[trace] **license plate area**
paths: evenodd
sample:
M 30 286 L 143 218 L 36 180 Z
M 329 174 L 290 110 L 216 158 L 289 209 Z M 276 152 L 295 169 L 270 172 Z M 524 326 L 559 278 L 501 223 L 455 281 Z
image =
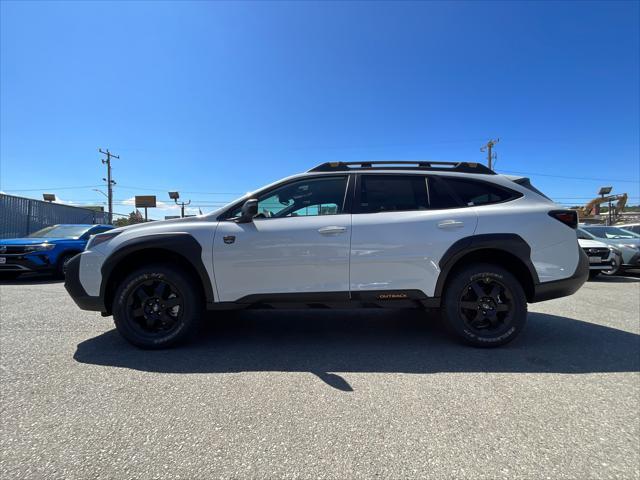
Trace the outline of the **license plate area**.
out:
M 589 257 L 589 262 L 592 263 L 602 263 L 602 259 L 599 257 Z

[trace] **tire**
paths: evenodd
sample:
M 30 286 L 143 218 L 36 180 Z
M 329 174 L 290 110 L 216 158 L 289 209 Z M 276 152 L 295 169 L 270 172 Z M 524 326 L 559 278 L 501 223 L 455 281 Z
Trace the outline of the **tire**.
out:
M 200 285 L 183 269 L 173 266 L 157 264 L 137 269 L 126 277 L 117 288 L 114 299 L 113 308 L 114 323 L 119 333 L 133 345 L 146 349 L 159 349 L 171 347 L 189 339 L 195 332 L 202 314 L 203 300 L 200 294 Z
M 21 275 L 21 272 L 0 272 L 0 280 L 13 280 L 17 278 Z
M 516 338 L 525 326 L 527 318 L 527 301 L 522 285 L 511 273 L 497 265 L 485 264 L 473 264 L 455 272 L 448 282 L 443 297 L 442 315 L 448 328 L 464 342 L 475 347 L 496 347 L 506 344 Z
M 614 266 L 609 270 L 605 270 L 601 271 L 601 273 L 608 276 L 612 276 L 617 274 L 620 272 L 621 268 L 621 262 L 622 264 L 620 257 L 616 256 L 614 260 Z
M 54 274 L 55 277 L 61 279 L 65 278 L 67 264 L 77 253 L 70 253 L 61 255 L 57 262 L 56 267 Z
M 590 270 L 589 273 L 589 280 L 592 280 L 596 278 L 601 272 L 602 271 L 596 270 Z

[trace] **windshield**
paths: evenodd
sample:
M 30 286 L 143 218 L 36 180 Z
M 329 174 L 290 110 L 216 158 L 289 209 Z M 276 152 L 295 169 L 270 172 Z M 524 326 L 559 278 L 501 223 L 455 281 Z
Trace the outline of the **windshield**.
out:
M 83 225 L 56 225 L 47 227 L 31 234 L 27 237 L 34 238 L 43 238 L 47 237 L 54 238 L 77 238 L 83 235 L 90 227 Z
M 609 227 L 600 226 L 594 227 L 585 228 L 588 232 L 599 238 L 612 239 L 633 239 L 640 238 L 640 236 L 630 231 L 625 230 L 621 228 L 615 227 Z

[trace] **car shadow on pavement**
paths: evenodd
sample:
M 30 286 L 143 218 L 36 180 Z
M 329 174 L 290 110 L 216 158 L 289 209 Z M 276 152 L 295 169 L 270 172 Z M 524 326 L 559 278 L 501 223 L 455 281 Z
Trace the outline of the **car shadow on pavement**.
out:
M 129 345 L 113 330 L 79 343 L 74 359 L 82 363 L 163 373 L 216 373 L 270 371 L 285 372 L 311 372 L 330 386 L 345 391 L 351 391 L 351 386 L 341 377 L 333 372 L 389 372 L 423 374 L 447 372 L 567 373 L 572 374 L 640 371 L 640 335 L 575 319 L 539 313 L 530 313 L 527 326 L 518 339 L 506 346 L 495 349 L 478 349 L 459 344 L 446 334 L 439 321 L 426 318 L 420 311 L 373 310 L 357 311 L 290 310 L 286 311 L 256 311 L 234 312 L 207 322 L 195 341 L 173 349 L 157 351 L 144 351 Z
M 13 279 L 6 279 L 0 278 L 0 286 L 5 285 L 30 285 L 45 284 L 62 283 L 64 280 L 45 274 L 31 274 L 27 273 Z
M 606 276 L 602 274 L 588 281 L 596 283 L 598 282 L 603 283 L 639 283 L 640 279 L 636 276 Z

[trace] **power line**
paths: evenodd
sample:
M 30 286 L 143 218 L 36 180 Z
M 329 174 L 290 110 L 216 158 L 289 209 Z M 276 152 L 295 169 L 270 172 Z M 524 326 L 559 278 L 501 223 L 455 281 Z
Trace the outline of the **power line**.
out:
M 169 190 L 169 188 L 157 187 L 130 186 L 123 185 L 119 185 L 120 189 L 132 190 L 143 191 L 152 191 L 156 192 L 158 191 Z M 179 189 L 180 192 L 185 193 L 192 194 L 215 195 L 243 195 L 248 192 L 216 192 L 194 191 L 188 191 Z
M 559 175 L 548 174 L 531 172 L 515 171 L 505 170 L 500 170 L 500 173 L 513 174 L 518 174 L 549 177 L 558 178 L 589 181 L 608 182 L 631 183 L 639 183 L 636 181 L 632 180 L 610 179 L 586 177 L 565 176 Z
M 98 184 L 96 185 L 73 186 L 59 187 L 45 187 L 41 188 L 23 189 L 3 189 L 4 191 L 9 192 L 27 192 L 36 191 L 59 190 L 67 190 L 80 189 L 98 187 L 105 186 L 102 184 Z

